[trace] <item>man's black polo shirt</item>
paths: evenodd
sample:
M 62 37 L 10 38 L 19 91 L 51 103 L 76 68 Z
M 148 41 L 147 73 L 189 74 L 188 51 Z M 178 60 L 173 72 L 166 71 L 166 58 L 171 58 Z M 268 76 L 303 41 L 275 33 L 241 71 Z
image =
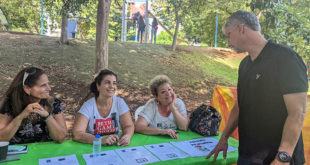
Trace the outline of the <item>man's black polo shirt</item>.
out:
M 239 121 L 238 125 L 239 129 L 239 155 L 248 158 L 256 160 L 264 160 L 264 163 L 269 164 L 276 156 L 281 141 L 282 133 L 287 114 L 287 110 L 284 102 L 283 95 L 291 93 L 306 92 L 308 89 L 308 84 L 307 80 L 306 67 L 301 58 L 297 53 L 290 48 L 277 44 L 272 41 L 269 41 L 256 59 L 252 62 L 249 56 L 245 57 L 242 61 L 239 67 L 238 90 L 239 116 Z M 305 161 L 304 158 L 302 136 L 300 136 L 293 155 L 294 160 L 297 164 L 301 164 Z

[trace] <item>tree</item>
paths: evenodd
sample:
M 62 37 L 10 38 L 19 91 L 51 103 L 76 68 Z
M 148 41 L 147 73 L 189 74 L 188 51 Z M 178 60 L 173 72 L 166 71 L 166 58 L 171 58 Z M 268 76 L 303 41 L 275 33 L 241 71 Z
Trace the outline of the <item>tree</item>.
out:
M 187 10 L 189 6 L 190 2 L 187 0 L 159 0 L 155 2 L 157 3 L 153 3 L 153 7 L 156 14 L 154 15 L 158 15 L 168 27 L 168 28 L 172 28 L 170 27 L 174 26 L 174 32 L 172 46 L 172 50 L 175 51 L 177 43 L 177 39 L 180 23 L 181 25 L 182 21 L 187 13 Z M 173 22 L 172 24 L 168 22 Z
M 68 34 L 67 36 L 68 30 L 67 31 L 68 23 L 68 13 L 64 11 L 62 13 L 62 17 L 61 30 L 60 43 L 65 44 L 69 44 L 68 39 Z
M 186 36 L 185 37 L 189 40 L 197 39 L 202 42 L 208 44 L 208 46 L 214 46 L 215 39 L 216 17 L 216 13 L 219 13 L 218 22 L 217 45 L 220 47 L 227 47 L 227 42 L 221 30 L 221 29 L 227 18 L 234 12 L 241 9 L 246 10 L 250 10 L 250 8 L 246 5 L 250 3 L 250 0 L 234 0 L 236 1 L 220 0 L 217 1 L 213 0 L 191 0 L 190 7 L 188 7 L 187 12 L 185 16 L 185 21 L 182 22 L 183 30 Z M 218 4 L 218 9 L 216 8 Z
M 66 0 L 63 0 L 63 5 L 61 11 L 61 17 L 62 15 L 61 22 L 61 28 L 60 43 L 64 44 L 68 44 L 69 43 L 68 40 L 68 34 L 67 36 L 68 30 L 67 31 L 68 21 L 68 12 L 70 8 L 70 2 Z
M 179 13 L 181 9 L 182 3 L 185 1 L 172 0 L 172 4 L 174 8 L 174 12 L 175 16 L 176 24 L 173 38 L 172 49 L 174 52 L 176 49 L 176 44 L 177 36 L 179 28 L 180 20 L 180 13 Z
M 95 1 L 90 1 L 82 5 L 79 14 L 80 17 L 88 18 L 91 21 L 85 21 L 79 22 L 80 28 L 80 33 L 81 33 L 88 39 L 95 39 L 96 37 L 96 30 L 97 10 L 98 2 L 97 0 Z M 108 33 L 109 40 L 114 40 L 115 35 L 120 37 L 122 25 L 122 19 L 121 21 L 122 11 L 122 6 L 119 4 L 123 4 L 121 0 L 113 0 L 111 3 L 109 15 L 109 35 Z M 130 27 L 132 23 L 129 21 L 127 25 L 128 31 L 129 34 L 130 32 Z
M 68 33 L 67 29 L 68 23 L 68 13 L 71 13 L 75 15 L 80 9 L 81 4 L 85 3 L 88 0 L 62 0 L 63 4 L 61 11 L 62 20 L 61 29 L 60 43 L 64 44 L 68 44 L 68 38 L 67 33 Z
M 98 73 L 100 70 L 104 68 L 108 68 L 108 41 L 109 21 L 109 11 L 110 13 L 111 0 L 97 0 L 99 1 L 98 5 L 97 14 L 96 36 L 96 60 L 95 73 Z

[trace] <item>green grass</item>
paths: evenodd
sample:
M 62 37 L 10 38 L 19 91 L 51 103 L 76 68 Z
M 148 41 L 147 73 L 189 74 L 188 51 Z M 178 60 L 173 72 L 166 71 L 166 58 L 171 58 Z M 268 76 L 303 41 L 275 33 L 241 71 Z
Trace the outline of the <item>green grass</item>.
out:
M 218 62 L 224 65 L 228 66 L 233 69 L 238 69 L 240 63 L 242 59 L 243 58 L 214 58 L 214 61 Z
M 221 58 L 215 57 L 210 54 L 201 54 L 203 53 L 193 54 L 183 53 L 184 58 L 183 61 L 186 65 L 196 66 L 202 70 L 205 76 L 210 76 L 211 78 L 216 77 L 227 83 L 236 84 L 238 76 L 238 66 L 241 60 L 241 58 L 231 58 L 233 59 L 227 58 Z

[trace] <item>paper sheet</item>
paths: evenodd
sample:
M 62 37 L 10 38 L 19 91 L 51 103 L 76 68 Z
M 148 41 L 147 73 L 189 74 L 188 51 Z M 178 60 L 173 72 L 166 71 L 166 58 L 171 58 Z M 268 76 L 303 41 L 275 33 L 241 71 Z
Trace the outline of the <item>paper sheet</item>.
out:
M 159 144 L 145 145 L 146 148 L 155 155 L 162 161 L 170 160 L 175 159 L 185 158 L 189 156 L 188 155 L 182 151 L 176 148 L 169 143 L 163 143 Z
M 62 156 L 49 158 L 43 159 L 39 159 L 39 165 L 79 165 L 79 163 L 75 154 L 72 155 L 64 156 Z
M 99 156 L 96 157 L 92 154 L 83 154 L 83 157 L 87 165 L 99 165 L 103 164 L 108 165 L 120 165 L 124 164 L 122 160 L 120 158 L 115 152 L 114 150 L 110 150 L 108 151 L 104 151 L 99 153 Z
M 146 164 L 160 161 L 147 150 L 143 147 L 141 146 L 137 146 L 139 147 L 135 147 L 119 149 L 115 150 L 118 154 L 125 162 L 127 164 L 133 165 Z
M 197 157 L 204 156 L 208 155 L 217 144 L 218 142 L 219 141 L 211 137 L 207 137 L 205 138 L 194 139 L 190 140 L 177 142 L 172 142 L 170 143 L 193 157 Z M 229 145 L 227 152 L 236 151 L 237 149 L 230 146 Z

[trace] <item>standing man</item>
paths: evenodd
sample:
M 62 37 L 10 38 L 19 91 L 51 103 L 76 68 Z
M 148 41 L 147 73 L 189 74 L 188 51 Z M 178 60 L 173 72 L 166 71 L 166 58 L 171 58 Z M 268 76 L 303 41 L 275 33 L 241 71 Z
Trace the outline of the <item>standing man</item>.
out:
M 225 159 L 228 145 L 227 139 L 238 125 L 239 131 L 239 155 L 238 164 L 242 165 L 271 164 L 288 164 L 300 165 L 305 163 L 302 135 L 301 131 L 306 110 L 306 102 L 308 86 L 307 82 L 306 67 L 301 58 L 296 52 L 289 47 L 277 44 L 272 41 L 267 41 L 260 32 L 261 28 L 258 20 L 254 14 L 246 11 L 241 10 L 234 13 L 228 18 L 226 23 L 223 27 L 223 31 L 228 40 L 228 44 L 239 52 L 248 52 L 249 55 L 243 59 L 239 66 L 238 89 L 238 101 L 233 108 L 231 112 L 230 117 L 219 142 L 206 158 L 210 158 L 214 153 L 214 162 L 221 150 L 222 152 Z

